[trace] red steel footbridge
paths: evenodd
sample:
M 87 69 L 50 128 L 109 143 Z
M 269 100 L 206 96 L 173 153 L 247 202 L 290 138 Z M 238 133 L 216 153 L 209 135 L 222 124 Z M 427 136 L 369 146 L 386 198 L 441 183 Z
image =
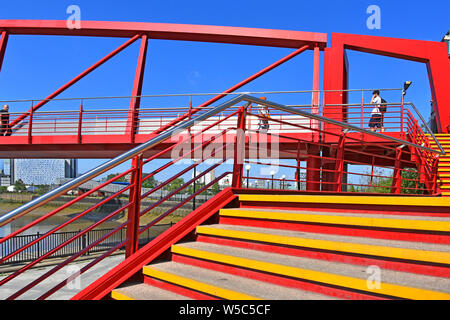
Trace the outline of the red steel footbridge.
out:
M 82 21 L 81 29 L 68 29 L 64 21 L 0 20 L 0 69 L 9 43 L 17 35 L 108 37 L 124 38 L 123 44 L 43 99 L 6 101 L 0 103 L 27 105 L 27 112 L 11 112 L 0 141 L 0 158 L 109 158 L 103 164 L 0 216 L 0 229 L 8 230 L 0 240 L 0 299 L 51 299 L 68 290 L 76 279 L 94 278 L 72 292 L 73 300 L 133 299 L 450 299 L 450 149 L 450 72 L 449 53 L 447 43 L 350 34 L 332 33 L 330 43 L 324 33 L 213 26 L 149 23 Z M 288 48 L 293 52 L 217 93 L 147 95 L 142 93 L 148 41 L 158 39 Z M 357 51 L 427 64 L 434 116 L 429 124 L 412 101 L 406 101 L 407 81 L 402 88 L 376 88 L 390 100 L 378 104 L 364 98 L 375 90 L 348 88 L 347 50 Z M 129 97 L 89 97 L 58 99 L 60 94 L 138 40 L 140 46 L 132 92 Z M 313 78 L 311 90 L 243 92 L 241 88 L 307 50 L 313 51 Z M 71 197 L 65 195 L 129 162 L 131 167 Z M 367 269 L 377 267 L 383 274 L 377 285 L 369 285 Z M 377 130 L 373 130 L 373 108 L 383 109 Z M 324 59 L 322 90 L 319 76 L 321 55 Z M 195 199 L 208 194 L 208 200 L 196 207 Z M 101 199 L 93 196 L 106 188 L 109 194 Z M 44 233 L 32 234 L 41 225 L 47 226 Z M 69 275 L 65 270 L 76 265 L 78 272 Z M 169 106 L 157 101 L 178 101 Z M 360 94 L 357 102 L 350 98 Z M 107 270 L 98 267 L 107 264 Z

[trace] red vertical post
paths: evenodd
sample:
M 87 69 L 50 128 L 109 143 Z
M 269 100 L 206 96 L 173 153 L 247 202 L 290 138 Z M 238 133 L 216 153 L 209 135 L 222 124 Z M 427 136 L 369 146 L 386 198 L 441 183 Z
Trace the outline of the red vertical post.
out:
M 346 131 L 340 136 L 337 146 L 336 155 L 335 170 L 334 171 L 335 181 L 335 191 L 340 192 L 342 191 L 343 169 L 344 167 L 344 157 L 345 149 L 344 151 Z
M 78 133 L 78 143 L 81 143 L 82 141 L 82 126 L 83 108 L 83 103 L 81 98 L 80 103 L 80 107 L 79 114 L 78 125 L 77 129 L 78 129 L 77 135 Z
M 296 164 L 296 175 L 297 189 L 300 190 L 300 177 L 301 179 L 300 170 L 300 162 L 301 164 L 300 157 L 300 141 L 298 141 L 297 143 L 297 147 Z
M 311 112 L 314 114 L 319 114 L 320 96 L 319 87 L 320 55 L 320 49 L 317 45 L 314 49 L 313 72 L 313 83 L 312 90 L 313 88 L 312 99 L 312 108 Z M 313 130 L 312 135 L 313 141 L 318 141 L 319 134 L 317 131 Z M 311 120 L 312 129 L 318 129 L 318 120 Z
M 364 128 L 364 98 L 362 94 L 361 101 L 361 118 L 360 125 L 361 123 L 361 128 Z
M 392 184 L 391 193 L 398 194 L 402 193 L 401 192 L 401 165 L 402 147 L 397 147 L 396 150 L 396 156 L 394 170 Z
M 321 163 L 320 154 L 320 150 L 318 146 L 310 146 L 308 150 L 308 154 L 313 156 L 307 158 L 307 175 L 306 190 L 311 191 L 320 191 L 320 173 Z
M 400 131 L 403 135 L 404 125 L 404 95 L 402 92 L 401 99 L 401 109 L 400 113 L 401 111 L 400 118 Z
M 130 183 L 132 186 L 129 193 L 129 203 L 131 203 L 128 209 L 128 216 L 127 237 L 128 241 L 126 245 L 126 257 L 128 257 L 132 254 L 137 251 L 139 242 L 139 224 L 141 192 L 142 176 L 142 155 L 138 155 L 133 158 L 132 163 L 132 169 Z
M 243 165 L 245 158 L 245 131 L 246 111 L 246 107 L 240 107 L 238 116 L 236 133 L 234 149 L 234 163 L 233 168 L 232 187 L 238 188 L 242 188 L 243 172 Z
M 1 70 L 3 61 L 6 49 L 9 36 L 8 32 L 7 31 L 3 31 L 1 32 L 0 45 L 0 72 Z
M 141 102 L 141 97 L 143 81 L 145 70 L 146 57 L 147 53 L 148 39 L 147 35 L 143 34 L 141 38 L 141 44 L 139 54 L 133 86 L 132 93 L 129 110 L 129 116 L 127 122 L 127 128 L 129 131 L 130 136 L 130 140 L 133 144 L 135 135 L 138 122 L 140 102 Z
M 32 132 L 33 114 L 33 101 L 32 104 L 31 108 L 29 112 L 29 116 L 28 131 L 28 143 L 31 144 L 32 142 Z

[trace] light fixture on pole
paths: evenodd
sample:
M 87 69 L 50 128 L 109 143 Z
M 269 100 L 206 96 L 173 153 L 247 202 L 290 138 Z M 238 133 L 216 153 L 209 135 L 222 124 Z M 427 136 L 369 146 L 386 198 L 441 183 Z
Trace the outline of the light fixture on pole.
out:
M 409 87 L 412 83 L 412 81 L 405 81 L 403 86 L 403 90 L 402 94 L 405 95 L 406 95 L 406 92 Z
M 281 178 L 281 185 L 282 183 L 281 189 L 284 190 L 284 179 L 287 177 L 283 174 Z
M 247 175 L 247 189 L 249 186 L 249 172 L 251 168 L 252 167 L 248 164 L 246 165 Z

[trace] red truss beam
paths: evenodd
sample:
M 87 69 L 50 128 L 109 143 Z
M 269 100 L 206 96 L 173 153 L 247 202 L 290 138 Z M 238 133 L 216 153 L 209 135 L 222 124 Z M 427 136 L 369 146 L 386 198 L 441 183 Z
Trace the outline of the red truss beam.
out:
M 325 48 L 327 41 L 327 35 L 322 33 L 266 29 L 216 26 L 161 23 L 125 22 L 93 21 L 81 21 L 81 29 L 68 29 L 66 20 L 0 20 L 0 30 L 7 30 L 10 34 L 31 35 L 59 35 L 82 36 L 119 37 L 131 38 L 138 33 L 145 34 L 151 39 L 181 40 L 252 45 L 292 48 L 298 48 L 305 45 L 318 45 L 321 49 Z

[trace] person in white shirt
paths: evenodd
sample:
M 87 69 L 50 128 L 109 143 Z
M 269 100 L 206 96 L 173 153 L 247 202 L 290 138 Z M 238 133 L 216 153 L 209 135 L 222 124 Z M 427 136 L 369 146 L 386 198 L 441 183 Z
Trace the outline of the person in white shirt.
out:
M 264 117 L 265 118 L 260 118 L 259 122 L 259 126 L 258 130 L 260 130 L 265 133 L 266 132 L 268 131 L 269 127 L 269 122 L 268 120 L 270 117 L 268 109 L 268 107 L 263 105 L 258 105 L 258 112 L 260 116 Z M 260 97 L 260 99 L 265 100 L 267 99 L 264 97 Z
M 380 128 L 381 132 L 384 132 L 383 121 L 382 117 L 382 112 L 380 108 L 380 105 L 382 101 L 380 95 L 379 90 L 375 90 L 374 89 L 372 98 L 370 103 L 373 104 L 373 108 L 371 112 L 371 117 L 369 123 L 369 127 L 371 131 L 376 132 L 377 128 Z

